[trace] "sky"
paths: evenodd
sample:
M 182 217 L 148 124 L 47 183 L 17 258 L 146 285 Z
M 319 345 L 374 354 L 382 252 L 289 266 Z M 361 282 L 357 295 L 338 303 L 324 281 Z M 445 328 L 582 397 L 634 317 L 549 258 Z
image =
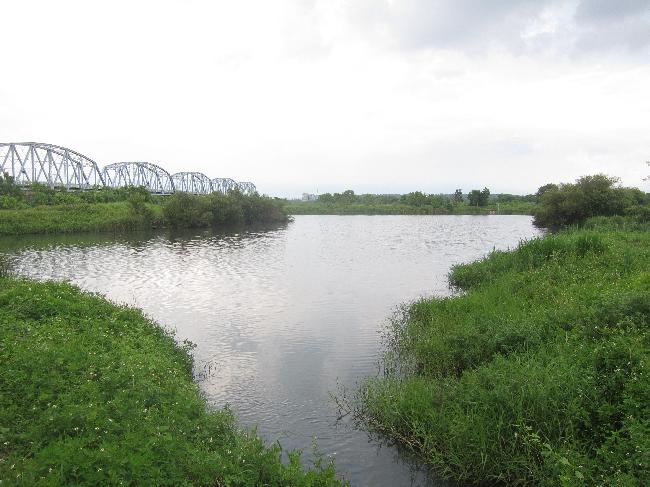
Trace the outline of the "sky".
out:
M 65 146 L 87 155 L 101 166 L 120 161 L 149 161 L 173 172 L 200 171 L 212 178 L 221 177 L 254 182 L 261 193 L 283 196 L 353 190 L 358 193 L 449 192 L 487 187 L 494 193 L 530 194 L 547 182 L 570 182 L 583 175 L 601 173 L 620 177 L 623 184 L 649 190 L 650 130 L 650 0 L 242 0 L 68 1 L 0 0 L 0 142 L 37 141 Z

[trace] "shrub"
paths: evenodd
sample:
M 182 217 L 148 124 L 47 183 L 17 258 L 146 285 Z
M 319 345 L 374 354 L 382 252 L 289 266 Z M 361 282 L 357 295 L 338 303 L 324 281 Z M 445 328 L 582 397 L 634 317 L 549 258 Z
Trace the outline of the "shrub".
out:
M 191 195 L 191 194 L 179 192 L 168 197 L 163 207 L 163 213 L 165 221 L 169 226 L 176 228 L 188 228 L 205 227 L 209 226 L 211 219 L 211 213 L 208 200 L 204 198 Z
M 20 198 L 13 196 L 4 195 L 0 195 L 0 209 L 18 209 L 27 207 L 26 203 Z
M 0 196 L 7 196 L 12 197 L 18 199 L 22 199 L 22 192 L 19 186 L 15 184 L 15 179 L 5 172 L 4 174 L 0 174 Z
M 637 205 L 648 205 L 648 196 L 636 188 L 626 188 L 618 186 L 619 179 L 601 174 L 591 176 L 585 176 L 579 179 L 573 184 L 568 183 L 557 186 L 551 184 L 541 187 L 538 192 L 538 205 L 534 212 L 534 222 L 537 226 L 553 228 L 581 224 L 589 217 L 600 216 L 624 215 L 627 208 Z
M 209 195 L 208 200 L 211 212 L 211 218 L 212 224 L 217 226 L 221 225 L 238 224 L 244 222 L 244 213 L 241 202 L 241 193 L 232 192 L 227 195 L 220 193 L 213 193 Z

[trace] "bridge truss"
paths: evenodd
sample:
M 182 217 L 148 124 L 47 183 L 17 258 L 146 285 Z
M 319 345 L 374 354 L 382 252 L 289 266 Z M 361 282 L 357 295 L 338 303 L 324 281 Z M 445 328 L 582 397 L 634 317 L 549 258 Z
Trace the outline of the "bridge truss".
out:
M 209 177 L 202 173 L 198 172 L 179 172 L 171 176 L 176 192 L 185 192 L 198 195 L 203 194 L 210 194 L 213 190 L 212 183 Z
M 115 188 L 133 186 L 142 186 L 155 194 L 171 194 L 177 192 L 186 192 L 194 194 L 208 194 L 212 192 L 220 192 L 225 194 L 233 190 L 238 190 L 245 194 L 255 194 L 256 186 L 250 182 L 237 182 L 228 178 L 217 178 L 212 180 L 201 172 L 181 172 L 171 175 L 160 166 L 147 162 L 122 162 L 108 165 L 101 170 L 96 162 L 84 155 L 68 148 L 50 144 L 31 142 L 0 143 L 0 174 L 9 174 L 18 185 L 27 186 L 34 183 L 41 183 L 51 187 L 65 188 L 69 190 L 84 190 L 96 187 L 104 187 Z
M 232 179 L 228 178 L 216 178 L 211 180 L 213 191 L 218 192 L 225 194 L 229 193 L 231 191 L 235 190 L 239 190 L 239 186 L 237 182 Z
M 96 162 L 89 158 L 77 152 L 67 148 L 54 145 L 29 142 L 22 143 L 0 143 L 0 173 L 10 175 L 18 185 L 26 185 L 40 183 L 53 187 L 63 187 L 67 189 L 87 189 L 97 186 L 104 186 L 104 180 Z
M 171 194 L 175 192 L 175 187 L 171 175 L 164 169 L 158 165 L 146 162 L 122 162 L 109 165 L 105 167 L 102 173 L 106 186 L 114 188 L 133 186 L 142 186 L 148 189 L 151 193 L 158 194 Z
M 241 192 L 247 195 L 251 195 L 257 192 L 256 187 L 252 182 L 239 182 L 238 184 Z

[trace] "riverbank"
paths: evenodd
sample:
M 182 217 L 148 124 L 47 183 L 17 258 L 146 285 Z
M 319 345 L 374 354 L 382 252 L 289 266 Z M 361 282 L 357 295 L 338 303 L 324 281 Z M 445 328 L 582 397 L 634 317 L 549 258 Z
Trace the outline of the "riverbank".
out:
M 600 219 L 587 230 L 572 230 L 523 243 L 512 252 L 495 252 L 481 261 L 453 268 L 449 282 L 464 293 L 451 298 L 418 300 L 396 317 L 388 333 L 385 363 L 386 375 L 366 381 L 359 393 L 356 413 L 368 426 L 412 448 L 444 476 L 465 481 L 533 485 L 650 485 L 650 470 L 647 453 L 650 449 L 650 340 L 647 330 L 650 323 L 650 233 L 647 225 L 632 226 Z
M 239 431 L 229 410 L 208 411 L 197 385 L 192 379 L 192 364 L 188 344 L 177 345 L 172 336 L 134 309 L 115 305 L 96 295 L 85 293 L 68 284 L 46 283 L 0 276 L 0 439 L 0 475 L 3 485 L 266 485 L 339 485 L 332 465 L 322 462 L 309 471 L 302 470 L 298 454 L 290 453 L 288 465 L 281 463 L 279 446 L 266 447 L 254 432 Z
M 106 203 L 81 203 L 61 205 L 41 206 L 19 209 L 10 209 L 0 210 L 0 236 L 34 234 L 45 234 L 93 232 L 116 232 L 164 227 L 162 206 L 150 203 L 143 203 L 143 207 L 147 211 L 135 212 L 127 201 Z
M 10 209 L 0 209 L 0 236 L 36 234 L 64 234 L 88 232 L 117 232 L 163 228 L 183 229 L 188 228 L 214 228 L 288 222 L 289 218 L 282 201 L 259 195 L 245 195 L 233 192 L 227 195 L 217 193 L 199 196 L 182 193 L 164 197 L 154 197 L 134 187 L 129 191 L 95 190 L 82 193 L 53 192 L 54 196 L 62 195 L 72 201 L 57 204 L 62 198 L 50 198 L 51 203 L 29 206 L 27 197 Z M 106 194 L 123 200 L 120 201 L 100 202 L 92 201 Z M 32 197 L 35 202 L 49 201 L 42 198 Z M 83 201 L 82 196 L 90 202 Z
M 521 202 L 510 204 L 490 205 L 482 207 L 471 206 L 466 204 L 437 207 L 431 206 L 417 206 L 398 203 L 384 204 L 367 204 L 361 203 L 339 204 L 329 204 L 316 202 L 289 202 L 285 207 L 287 212 L 292 215 L 487 215 L 492 214 L 515 215 L 532 215 L 535 207 L 535 203 Z

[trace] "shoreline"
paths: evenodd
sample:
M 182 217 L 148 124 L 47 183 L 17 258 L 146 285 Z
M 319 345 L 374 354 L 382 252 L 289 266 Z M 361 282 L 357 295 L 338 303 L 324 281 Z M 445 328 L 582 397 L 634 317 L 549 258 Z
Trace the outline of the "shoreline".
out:
M 309 471 L 301 467 L 298 453 L 288 451 L 288 464 L 280 461 L 282 451 L 278 445 L 266 446 L 254 432 L 239 429 L 229 409 L 210 411 L 192 375 L 191 343 L 178 344 L 171 335 L 137 309 L 114 304 L 101 297 L 65 283 L 43 282 L 7 276 L 0 278 L 0 305 L 1 341 L 7 346 L 0 349 L 3 366 L 0 401 L 1 446 L 0 478 L 12 484 L 31 485 L 40 482 L 82 485 L 109 483 L 173 485 L 183 484 L 256 485 L 345 485 L 336 476 L 333 464 L 320 459 Z
M 588 230 L 572 229 L 522 243 L 513 251 L 494 252 L 482 260 L 452 268 L 449 283 L 463 293 L 450 298 L 425 298 L 410 305 L 387 330 L 389 339 L 384 362 L 388 375 L 368 379 L 348 406 L 365 426 L 414 450 L 436 471 L 448 479 L 471 482 L 516 482 L 526 485 L 554 485 L 559 482 L 574 485 L 644 484 L 650 480 L 642 452 L 650 450 L 647 432 L 650 408 L 646 399 L 650 381 L 646 368 L 650 355 L 645 329 L 650 321 L 650 277 L 645 266 L 650 259 L 650 232 L 647 225 L 625 230 L 620 221 L 599 218 L 585 224 Z

